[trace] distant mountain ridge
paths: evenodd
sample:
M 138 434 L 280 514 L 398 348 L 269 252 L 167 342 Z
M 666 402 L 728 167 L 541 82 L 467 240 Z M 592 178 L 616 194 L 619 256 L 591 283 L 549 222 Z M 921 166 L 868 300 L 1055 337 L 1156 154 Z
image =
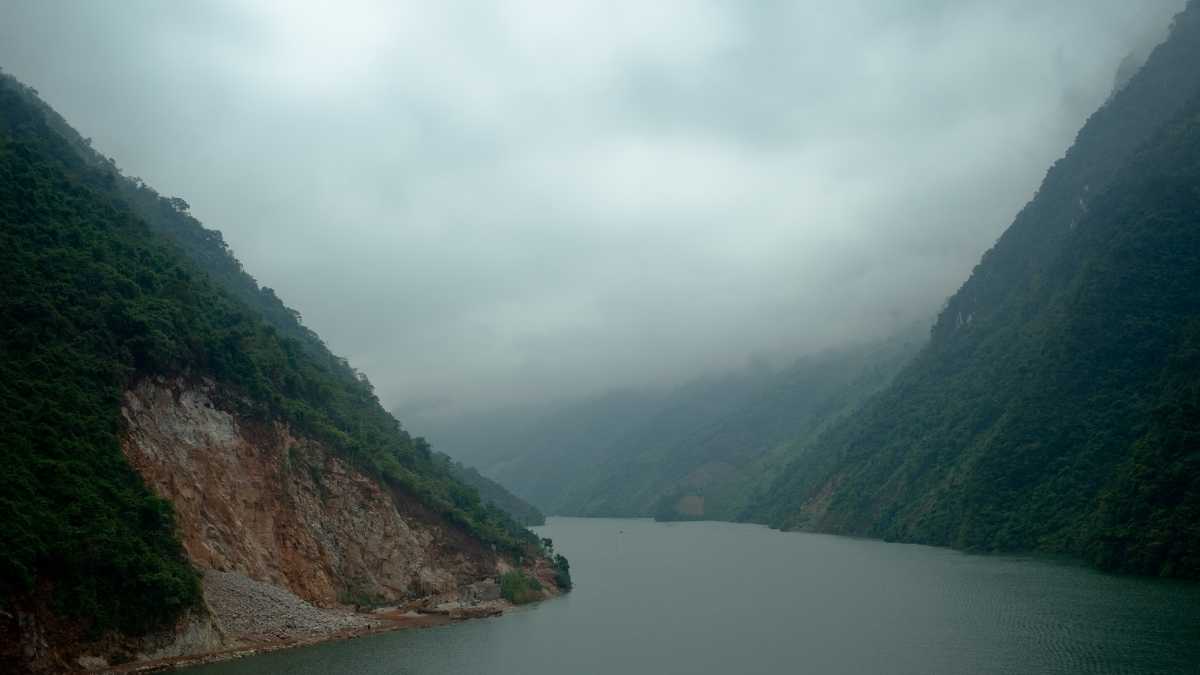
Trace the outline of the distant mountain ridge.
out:
M 439 453 L 449 465 L 451 473 L 460 481 L 476 489 L 483 503 L 492 505 L 504 511 L 518 523 L 530 527 L 545 525 L 545 516 L 539 509 L 513 494 L 499 483 L 483 475 L 477 469 L 462 464 L 443 454 Z
M 764 367 L 700 378 L 664 391 L 626 389 L 569 402 L 549 411 L 507 411 L 491 416 L 452 422 L 458 433 L 440 432 L 450 453 L 485 466 L 493 477 L 551 514 L 577 516 L 736 519 L 766 479 L 788 462 L 812 435 L 883 386 L 925 341 L 926 327 L 917 324 L 892 338 L 808 355 L 778 369 Z

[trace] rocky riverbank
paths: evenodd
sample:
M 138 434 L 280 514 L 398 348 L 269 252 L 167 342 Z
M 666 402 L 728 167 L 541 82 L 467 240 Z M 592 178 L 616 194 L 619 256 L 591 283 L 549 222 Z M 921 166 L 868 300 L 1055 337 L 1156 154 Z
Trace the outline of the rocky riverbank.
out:
M 224 634 L 242 641 L 262 641 L 312 638 L 346 631 L 373 627 L 379 622 L 370 615 L 340 610 L 319 608 L 283 588 L 257 581 L 238 573 L 210 571 L 204 574 L 203 586 L 206 603 Z
M 499 597 L 499 588 L 493 580 L 485 580 L 467 587 L 458 599 L 431 597 L 410 605 L 382 607 L 359 611 L 349 608 L 320 608 L 281 587 L 257 581 L 239 573 L 206 571 L 203 580 L 204 595 L 211 621 L 220 637 L 220 647 L 204 653 L 165 657 L 114 667 L 97 660 L 81 662 L 80 667 L 91 672 L 114 673 L 143 673 L 164 671 L 334 640 L 349 639 L 382 632 L 442 625 L 455 621 L 501 615 L 511 605 Z

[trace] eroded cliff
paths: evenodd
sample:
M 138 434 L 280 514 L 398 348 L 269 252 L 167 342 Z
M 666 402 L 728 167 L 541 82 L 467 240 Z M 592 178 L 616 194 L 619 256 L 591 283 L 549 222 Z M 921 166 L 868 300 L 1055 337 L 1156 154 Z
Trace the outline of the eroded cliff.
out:
M 478 580 L 496 576 L 498 556 L 439 520 L 414 501 L 387 489 L 317 443 L 293 434 L 285 423 L 249 421 L 238 417 L 219 404 L 220 395 L 212 381 L 190 382 L 148 378 L 126 392 L 122 412 L 127 426 L 122 449 L 149 486 L 174 505 L 184 548 L 197 568 L 241 573 L 253 579 L 277 585 L 318 606 L 398 602 L 431 595 L 449 595 Z
M 413 610 L 428 611 L 435 621 L 497 613 L 504 605 L 496 579 L 519 566 L 541 583 L 545 597 L 558 593 L 552 564 L 536 555 L 519 562 L 493 551 L 400 490 L 389 487 L 277 420 L 253 420 L 235 412 L 238 403 L 212 379 L 144 378 L 124 393 L 122 449 L 130 464 L 153 491 L 173 503 L 180 539 L 189 559 L 203 577 L 204 606 L 186 614 L 172 629 L 143 637 L 67 635 L 74 628 L 41 607 L 15 618 L 27 654 L 23 660 L 36 670 L 96 669 L 303 642 L 419 623 Z

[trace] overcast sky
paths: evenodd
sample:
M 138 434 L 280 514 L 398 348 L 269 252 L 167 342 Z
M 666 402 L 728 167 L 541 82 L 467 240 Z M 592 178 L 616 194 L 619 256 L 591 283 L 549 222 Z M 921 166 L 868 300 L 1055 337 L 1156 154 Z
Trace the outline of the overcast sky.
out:
M 332 348 L 370 376 L 385 404 L 424 414 L 657 382 L 742 364 L 753 354 L 781 360 L 843 340 L 876 336 L 937 310 L 1031 195 L 1047 169 L 1110 91 L 1118 62 L 1147 37 L 1162 33 L 1183 0 L 751 2 L 614 1 L 436 2 L 64 2 L 0 0 L 0 66 L 34 87 L 102 152 L 167 195 L 182 195 L 205 225 L 220 230 L 251 273 L 299 311 Z

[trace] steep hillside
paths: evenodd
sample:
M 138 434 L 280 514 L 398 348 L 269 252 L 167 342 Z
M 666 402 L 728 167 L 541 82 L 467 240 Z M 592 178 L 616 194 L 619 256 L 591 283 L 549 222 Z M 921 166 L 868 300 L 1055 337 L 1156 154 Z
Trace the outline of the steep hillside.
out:
M 263 319 L 273 308 L 286 310 L 269 291 L 254 291 L 263 303 L 241 298 L 149 225 L 131 196 L 149 189 L 121 176 L 27 88 L 0 74 L 0 326 L 0 515 L 0 664 L 9 669 L 63 667 L 62 658 L 132 657 L 166 649 L 198 625 L 213 627 L 198 574 L 209 568 L 279 585 L 306 602 L 327 606 L 338 597 L 396 601 L 458 589 L 521 560 L 539 566 L 539 540 L 456 479 L 423 441 L 411 437 L 380 406 L 367 379 L 333 356 L 297 321 Z M 261 467 L 259 491 L 282 490 L 287 498 L 262 504 L 271 529 L 255 559 L 241 554 L 209 559 L 198 551 L 230 546 L 217 540 L 218 526 L 199 530 L 187 515 L 197 499 L 210 518 L 235 505 L 210 504 L 207 486 L 187 484 L 187 443 L 198 443 L 199 458 L 235 453 L 210 469 L 230 480 L 253 466 Z M 146 454 L 130 407 L 149 383 L 165 377 L 177 383 L 174 397 L 205 390 L 206 408 L 228 420 L 211 444 L 182 426 L 164 425 L 172 410 L 166 396 L 159 425 L 170 452 Z M 356 538 L 344 530 L 322 539 L 312 518 L 318 512 L 336 531 L 336 500 L 352 497 L 327 490 L 336 485 L 376 491 L 371 506 L 410 528 L 415 549 L 394 555 L 364 540 L 355 554 Z M 320 593 L 279 570 L 290 541 L 313 541 L 307 553 L 325 561 L 329 582 Z M 219 238 L 196 224 L 193 232 L 226 269 L 245 275 Z M 350 564 L 373 549 L 372 575 L 401 575 L 404 584 L 357 573 Z M 324 486 L 318 510 L 303 512 L 299 497 L 310 485 Z M 416 559 L 441 583 L 427 583 L 407 574 Z M 157 207 L 183 215 L 185 203 L 155 197 Z M 240 535 L 247 520 L 234 510 L 225 524 Z M 212 647 L 206 637 L 188 648 Z
M 699 379 L 667 391 L 625 390 L 574 402 L 542 415 L 527 415 L 522 424 L 512 424 L 517 414 L 509 413 L 506 426 L 475 420 L 455 424 L 487 430 L 486 437 L 450 436 L 448 448 L 464 456 L 490 460 L 494 477 L 554 514 L 590 516 L 655 516 L 661 518 L 735 519 L 764 480 L 786 462 L 809 437 L 885 384 L 922 343 L 927 329 L 916 327 L 892 339 L 805 356 L 783 369 L 758 368 Z
M 340 380 L 350 382 L 363 378 L 346 360 L 333 354 L 318 335 L 304 325 L 300 313 L 285 304 L 270 287 L 261 287 L 234 256 L 219 231 L 206 228 L 189 213 L 190 206 L 179 197 L 164 197 L 139 178 L 123 176 L 114 161 L 100 154 L 59 115 L 35 96 L 27 96 L 27 102 L 41 113 L 47 125 L 65 141 L 87 165 L 104 173 L 113 175 L 111 194 L 157 233 L 168 240 L 217 286 L 255 312 L 258 318 L 276 330 L 282 337 L 296 341 L 311 359 Z M 507 512 L 523 525 L 540 525 L 545 517 L 536 509 L 470 467 L 456 465 L 440 453 L 434 453 L 456 479 L 479 491 L 485 504 L 490 502 Z
M 657 393 L 638 390 L 621 390 L 583 399 L 564 402 L 552 408 L 503 408 L 485 413 L 474 412 L 460 417 L 416 421 L 439 439 L 448 454 L 479 467 L 524 499 L 553 515 L 559 515 L 557 508 L 560 498 L 578 476 L 585 476 L 627 429 L 632 420 L 639 420 L 658 403 Z
M 483 503 L 493 505 L 505 512 L 517 522 L 526 526 L 540 526 L 545 524 L 545 515 L 536 507 L 513 494 L 499 483 L 483 475 L 473 467 L 466 466 L 439 452 L 441 459 L 448 463 L 450 472 L 463 483 L 476 489 Z
M 1200 388 L 1200 127 L 1200 4 L 1193 2 L 1176 19 L 1168 41 L 1155 50 L 1142 70 L 1089 119 L 1066 156 L 1050 169 L 1041 188 L 942 311 L 929 344 L 880 396 L 826 434 L 779 478 L 750 514 L 777 526 L 859 534 L 982 550 L 1044 550 L 1084 556 L 1105 568 L 1151 574 L 1200 577 L 1200 457 L 1197 451 Z

